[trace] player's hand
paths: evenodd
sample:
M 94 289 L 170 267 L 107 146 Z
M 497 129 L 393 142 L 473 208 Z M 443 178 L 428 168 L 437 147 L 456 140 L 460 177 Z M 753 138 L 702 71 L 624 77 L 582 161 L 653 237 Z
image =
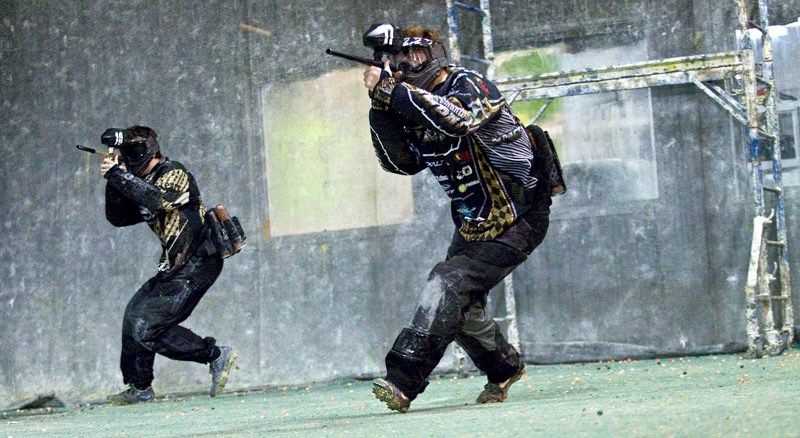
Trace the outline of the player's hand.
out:
M 386 60 L 383 69 L 377 67 L 371 66 L 367 66 L 364 72 L 364 84 L 366 88 L 370 91 L 372 91 L 380 80 L 386 77 L 390 77 L 392 75 L 390 67 L 390 61 Z
M 100 170 L 101 176 L 105 176 L 106 173 L 114 166 L 119 164 L 118 160 L 118 156 L 114 155 L 113 157 L 109 158 L 110 157 L 104 158 L 104 159 L 100 166 Z
M 364 78 L 364 86 L 370 91 L 372 91 L 377 83 L 379 82 L 382 70 L 380 68 L 372 66 L 367 66 L 364 71 L 363 80 Z

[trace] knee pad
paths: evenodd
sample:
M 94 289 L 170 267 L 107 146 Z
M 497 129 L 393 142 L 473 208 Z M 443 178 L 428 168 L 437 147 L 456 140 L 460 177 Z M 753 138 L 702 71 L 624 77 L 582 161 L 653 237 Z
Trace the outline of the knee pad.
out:
M 150 325 L 144 318 L 136 318 L 131 321 L 132 331 L 130 334 L 133 340 L 149 350 L 154 350 L 153 334 Z

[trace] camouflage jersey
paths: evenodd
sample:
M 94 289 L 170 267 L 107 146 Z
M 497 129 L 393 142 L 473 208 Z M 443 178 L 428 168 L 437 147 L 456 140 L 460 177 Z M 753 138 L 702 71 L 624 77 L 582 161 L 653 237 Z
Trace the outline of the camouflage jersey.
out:
M 393 173 L 411 175 L 428 167 L 451 200 L 452 218 L 462 236 L 469 241 L 492 240 L 504 232 L 515 220 L 531 207 L 538 181 L 533 164 L 534 158 L 530 142 L 521 124 L 496 87 L 478 72 L 454 67 L 445 82 L 429 92 L 405 83 L 397 83 L 391 78 L 382 79 L 373 92 L 373 107 L 369 113 L 373 146 L 383 169 Z
M 195 179 L 181 163 L 164 158 L 146 177 L 140 178 L 114 165 L 104 176 L 107 180 L 106 193 L 106 218 L 113 225 L 119 227 L 128 226 L 145 221 L 161 241 L 162 253 L 159 264 L 159 272 L 171 272 L 184 264 L 191 256 L 202 238 L 205 210 Z

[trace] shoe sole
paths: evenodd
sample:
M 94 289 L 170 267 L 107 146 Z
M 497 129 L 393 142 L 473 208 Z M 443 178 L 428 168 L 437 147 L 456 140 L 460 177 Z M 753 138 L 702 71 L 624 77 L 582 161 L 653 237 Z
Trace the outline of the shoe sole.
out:
M 112 406 L 125 406 L 137 404 L 148 403 L 152 402 L 155 398 L 152 398 L 148 399 L 135 401 L 129 402 L 131 401 L 121 400 L 115 400 L 107 399 L 107 402 Z
M 216 387 L 211 391 L 210 396 L 215 397 L 221 394 L 227 382 L 228 377 L 231 370 L 235 361 L 238 357 L 238 351 L 234 350 L 225 365 L 220 375 L 219 381 Z
M 500 399 L 488 399 L 484 401 L 478 401 L 479 404 L 497 403 L 503 402 L 507 399 L 509 390 L 511 386 L 522 378 L 526 373 L 525 368 L 521 369 L 515 376 L 513 376 L 508 385 L 503 392 Z
M 127 400 L 121 396 L 113 395 L 106 398 L 106 400 L 110 405 L 117 406 L 121 406 L 137 404 L 146 403 L 152 402 L 155 398 L 154 394 L 149 398 L 145 399 Z
M 388 387 L 386 383 L 380 379 L 373 384 L 373 395 L 379 400 L 385 403 L 389 409 L 402 413 L 407 412 L 409 406 L 403 403 L 395 394 L 391 387 Z

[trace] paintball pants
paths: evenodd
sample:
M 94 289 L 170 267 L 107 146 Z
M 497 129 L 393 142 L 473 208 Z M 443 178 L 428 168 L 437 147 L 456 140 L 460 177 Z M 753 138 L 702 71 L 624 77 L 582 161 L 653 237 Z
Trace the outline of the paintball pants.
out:
M 135 294 L 126 307 L 122 328 L 122 350 L 120 364 L 125 384 L 131 384 L 140 389 L 148 388 L 154 379 L 153 366 L 156 353 L 175 360 L 209 363 L 215 344 L 214 338 L 202 338 L 190 330 L 179 325 L 189 317 L 201 299 L 217 278 L 222 270 L 223 260 L 217 256 L 205 256 L 195 255 L 175 271 L 165 275 L 160 273 L 146 282 Z
M 410 322 L 400 333 L 386 357 L 387 378 L 412 400 L 426 388 L 428 377 L 444 355 L 446 347 L 454 340 L 464 349 L 476 366 L 486 374 L 489 382 L 500 383 L 514 375 L 521 366 L 521 355 L 507 342 L 499 326 L 485 310 L 488 292 L 517 266 L 524 261 L 543 240 L 549 225 L 549 201 L 546 206 L 530 211 L 514 223 L 511 228 L 493 241 L 467 242 L 456 230 L 449 248 L 446 260 L 437 264 L 431 271 L 419 302 Z

